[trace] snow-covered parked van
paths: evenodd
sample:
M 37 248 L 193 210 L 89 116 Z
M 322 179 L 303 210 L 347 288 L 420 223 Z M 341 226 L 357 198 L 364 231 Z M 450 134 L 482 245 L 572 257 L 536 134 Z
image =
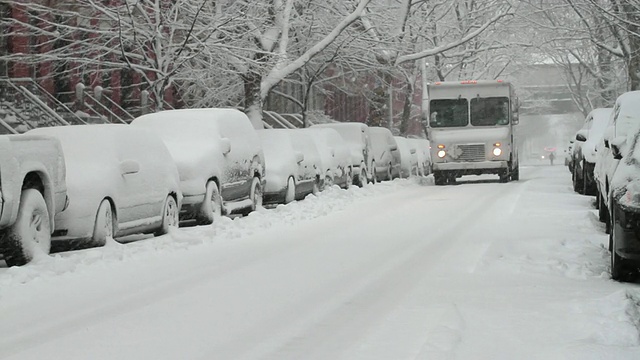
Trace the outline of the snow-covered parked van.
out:
M 148 129 L 162 138 L 169 150 L 178 168 L 180 175 L 180 186 L 184 196 L 184 200 L 181 215 L 182 220 L 195 220 L 201 224 L 213 223 L 215 217 L 221 214 L 242 213 L 249 213 L 262 204 L 265 160 L 262 148 L 258 136 L 249 119 L 244 113 L 235 109 L 207 108 L 205 109 L 192 109 L 170 110 L 143 115 L 133 120 L 132 126 Z
M 28 262 L 40 253 L 49 254 L 52 232 L 56 223 L 55 216 L 66 207 L 67 194 L 65 178 L 65 163 L 61 146 L 57 139 L 45 136 L 25 135 L 0 135 L 0 252 L 9 266 L 22 265 Z
M 150 132 L 124 124 L 104 124 L 100 125 L 76 125 L 34 129 L 27 133 L 53 136 L 61 142 L 66 164 L 66 178 L 69 203 L 67 208 L 56 215 L 53 243 L 66 249 L 71 240 L 74 247 L 101 246 L 109 238 L 139 233 L 166 234 L 171 227 L 178 227 L 178 212 L 182 197 L 179 187 L 179 179 L 176 167 L 167 149 L 159 138 Z

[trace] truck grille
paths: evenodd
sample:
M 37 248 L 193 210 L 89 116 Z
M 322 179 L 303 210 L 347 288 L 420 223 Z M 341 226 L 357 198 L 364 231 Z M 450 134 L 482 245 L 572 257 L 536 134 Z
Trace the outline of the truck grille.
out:
M 460 149 L 460 154 L 458 158 L 459 161 L 467 161 L 471 162 L 476 161 L 485 161 L 485 144 L 468 144 L 466 145 L 458 145 L 459 151 Z

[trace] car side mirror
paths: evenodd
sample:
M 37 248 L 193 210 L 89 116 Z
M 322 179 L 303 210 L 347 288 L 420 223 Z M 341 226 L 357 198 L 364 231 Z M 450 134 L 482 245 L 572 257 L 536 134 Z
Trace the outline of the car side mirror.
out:
M 297 152 L 295 153 L 296 161 L 299 164 L 304 161 L 304 154 L 301 152 Z
M 390 147 L 390 151 L 396 151 L 398 149 L 397 145 L 391 145 Z
M 410 151 L 411 154 L 415 154 L 417 152 L 415 148 L 412 148 Z
M 587 139 L 587 131 L 585 130 L 581 130 L 576 133 L 576 140 L 580 142 L 585 142 Z
M 221 141 L 221 149 L 223 154 L 226 155 L 231 152 L 231 141 L 227 138 L 222 138 Z
M 138 173 L 140 170 L 140 166 L 138 162 L 134 160 L 125 160 L 120 163 L 120 171 L 122 175 L 133 174 Z

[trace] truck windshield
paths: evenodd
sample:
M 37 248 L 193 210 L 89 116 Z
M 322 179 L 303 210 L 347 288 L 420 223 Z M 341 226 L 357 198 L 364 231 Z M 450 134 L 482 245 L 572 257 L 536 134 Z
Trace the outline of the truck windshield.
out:
M 468 125 L 469 113 L 468 103 L 467 99 L 462 98 L 460 99 L 443 99 L 433 100 L 429 102 L 430 114 L 430 127 L 463 127 Z
M 509 101 L 507 97 L 489 97 L 487 98 L 475 98 L 471 99 L 471 124 L 474 126 L 484 126 L 509 125 Z

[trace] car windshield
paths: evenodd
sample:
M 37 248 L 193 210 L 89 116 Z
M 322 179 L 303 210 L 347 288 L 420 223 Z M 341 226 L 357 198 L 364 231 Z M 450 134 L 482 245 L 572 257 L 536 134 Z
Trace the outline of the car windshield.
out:
M 470 103 L 471 113 L 471 124 L 474 126 L 484 126 L 509 125 L 509 99 L 506 97 L 497 97 L 479 98 L 480 97 L 471 99 Z
M 462 98 L 458 99 L 439 99 L 430 101 L 430 127 L 462 127 L 468 125 L 468 116 L 469 112 L 467 99 Z

